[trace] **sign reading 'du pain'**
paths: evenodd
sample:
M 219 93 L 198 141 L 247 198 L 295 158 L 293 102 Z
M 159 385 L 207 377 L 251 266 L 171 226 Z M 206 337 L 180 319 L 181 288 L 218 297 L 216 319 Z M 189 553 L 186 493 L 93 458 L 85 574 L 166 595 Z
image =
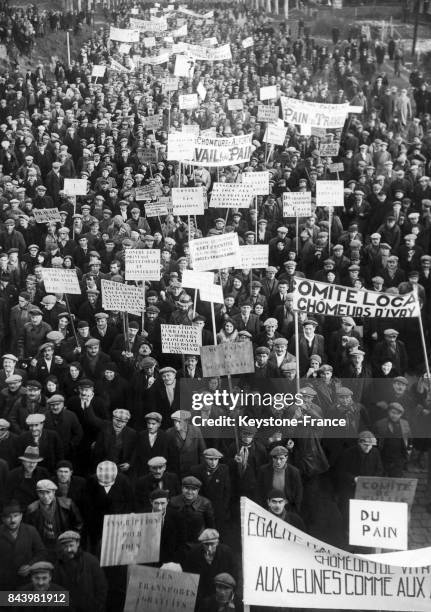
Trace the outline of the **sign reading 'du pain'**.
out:
M 253 346 L 250 341 L 235 343 L 222 343 L 216 346 L 204 346 L 200 349 L 203 377 L 209 377 L 250 373 L 254 372 L 254 367 Z
M 104 515 L 100 566 L 109 566 L 127 565 L 141 563 L 150 563 L 159 561 L 160 555 L 160 544 L 162 520 L 162 513 L 148 513 L 132 514 Z
M 402 566 L 402 553 L 395 553 L 400 557 L 400 565 L 389 565 L 384 559 L 390 559 L 393 553 L 378 555 L 378 561 L 349 553 L 318 540 L 287 523 L 244 496 L 241 500 L 241 524 L 244 566 L 243 582 L 244 586 L 243 601 L 247 605 L 282 607 L 307 608 L 342 610 L 346 609 L 425 612 L 430 610 L 431 578 L 430 568 L 421 567 L 417 570 Z
M 199 575 L 181 572 L 170 571 L 157 568 L 141 566 L 132 566 L 130 570 L 124 612 L 135 612 L 140 609 L 146 612 L 177 612 L 181 610 L 185 612 L 194 611 L 199 580 Z
M 408 504 L 400 502 L 393 502 L 350 499 L 349 528 L 349 544 L 361 546 L 382 548 L 396 550 L 406 550 L 408 537 Z

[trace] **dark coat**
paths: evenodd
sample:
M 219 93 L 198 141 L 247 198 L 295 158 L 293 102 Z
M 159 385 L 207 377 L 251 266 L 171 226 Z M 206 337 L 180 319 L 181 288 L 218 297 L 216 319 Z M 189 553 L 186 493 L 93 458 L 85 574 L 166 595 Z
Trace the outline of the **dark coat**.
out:
M 289 502 L 289 508 L 298 513 L 300 512 L 303 495 L 303 487 L 300 472 L 297 468 L 289 464 L 287 464 L 285 472 L 285 483 L 284 490 L 286 498 Z M 258 479 L 258 484 L 261 506 L 266 507 L 267 496 L 273 487 L 273 468 L 272 464 L 266 464 L 260 468 Z
M 68 591 L 73 612 L 105 612 L 108 587 L 104 572 L 100 567 L 98 559 L 94 556 L 87 552 L 79 550 L 75 559 L 69 560 L 60 557 L 55 566 L 53 579 L 64 587 Z
M 165 472 L 160 480 L 156 480 L 152 474 L 147 474 L 137 479 L 135 486 L 135 494 L 136 512 L 147 512 L 151 510 L 150 494 L 156 489 L 160 488 L 160 481 L 162 484 L 161 488 L 170 492 L 170 497 L 172 497 L 180 494 L 181 490 L 180 482 L 178 476 L 174 473 L 166 471 Z
M 182 494 L 171 498 L 170 503 L 170 507 L 177 511 L 180 515 L 185 524 L 186 532 L 186 539 L 187 543 L 196 543 L 199 535 L 205 528 L 215 528 L 215 520 L 213 508 L 211 502 L 207 499 L 199 495 L 191 505 L 186 505 Z
M 40 437 L 38 445 L 40 456 L 44 458 L 40 466 L 47 469 L 49 473 L 54 473 L 57 463 L 64 458 L 64 449 L 60 438 L 57 432 L 44 428 Z M 26 432 L 19 436 L 18 443 L 18 452 L 22 454 L 27 446 L 35 446 L 31 432 Z
M 322 363 L 326 363 L 325 344 L 323 336 L 315 334 L 311 348 L 308 347 L 307 341 L 304 335 L 300 334 L 299 339 L 299 360 L 300 376 L 305 376 L 309 367 L 310 356 L 315 354 L 320 356 L 322 359 Z M 296 353 L 295 340 L 295 336 L 293 336 L 291 344 L 291 349 L 295 355 Z
M 65 458 L 72 460 L 75 456 L 76 451 L 83 437 L 83 429 L 76 414 L 68 409 L 63 409 L 59 415 L 55 415 L 50 411 L 46 414 L 45 428 L 56 432 L 60 438 Z
M 135 430 L 127 426 L 122 430 L 119 437 L 121 446 L 116 447 L 116 436 L 113 428 L 112 423 L 106 423 L 98 434 L 93 451 L 96 464 L 104 460 L 112 461 L 118 465 L 125 463 L 133 464 L 132 463 L 135 452 L 138 436 Z
M 11 537 L 8 530 L 4 525 L 0 525 L 0 588 L 3 590 L 13 590 L 24 584 L 29 578 L 18 576 L 17 571 L 23 565 L 30 565 L 38 561 L 46 559 L 46 550 L 39 534 L 33 526 L 21 523 L 18 531 L 18 535 L 16 539 Z
M 173 440 L 168 436 L 167 432 L 159 430 L 152 448 L 149 442 L 148 432 L 144 429 L 138 436 L 135 455 L 133 459 L 133 473 L 137 478 L 149 472 L 147 462 L 153 457 L 164 457 L 167 461 L 167 469 L 175 473 L 179 473 L 179 458 L 177 450 Z
M 8 499 L 16 499 L 24 507 L 26 507 L 38 498 L 36 491 L 36 483 L 40 480 L 50 478 L 50 474 L 45 468 L 37 466 L 34 471 L 31 478 L 29 479 L 24 478 L 24 468 L 21 466 L 10 471 L 7 478 L 6 487 L 6 494 Z
M 192 466 L 189 473 L 199 479 L 202 483 L 202 488 L 199 490 L 202 495 L 210 500 L 213 506 L 215 517 L 217 527 L 220 529 L 228 519 L 231 494 L 231 487 L 229 469 L 227 465 L 220 463 L 214 473 L 209 472 L 204 464 Z
M 160 563 L 164 563 L 172 561 L 177 562 L 182 562 L 182 556 L 184 552 L 186 544 L 186 528 L 185 523 L 179 513 L 172 508 L 167 507 L 162 526 L 160 546 Z
M 64 497 L 69 498 L 73 501 L 82 513 L 82 509 L 84 501 L 84 492 L 86 483 L 85 479 L 79 476 L 72 475 L 69 485 L 67 493 Z M 58 479 L 56 475 L 51 480 L 59 487 Z M 56 492 L 56 497 L 62 497 L 60 488 L 58 488 Z
M 372 448 L 370 453 L 366 454 L 362 452 L 359 446 L 355 445 L 342 452 L 337 461 L 335 467 L 335 471 L 338 490 L 343 497 L 353 498 L 355 490 L 355 478 L 358 476 L 383 476 L 383 466 L 378 448 Z
M 214 582 L 214 577 L 221 573 L 229 573 L 237 582 L 238 578 L 238 570 L 233 553 L 230 547 L 224 544 L 218 543 L 216 551 L 211 565 L 206 560 L 204 554 L 204 547 L 200 544 L 194 545 L 186 555 L 182 565 L 183 571 L 200 575 L 197 599 L 199 600 L 204 597 L 210 596 L 215 593 Z
M 36 501 L 28 506 L 25 516 L 25 522 L 35 527 L 41 536 L 47 548 L 54 548 L 56 545 L 56 538 L 65 531 L 72 530 L 80 532 L 82 529 L 82 519 L 78 508 L 71 499 L 63 497 L 57 497 L 54 521 L 56 531 L 54 540 L 50 541 L 43 539 L 44 521 L 40 506 L 40 502 Z

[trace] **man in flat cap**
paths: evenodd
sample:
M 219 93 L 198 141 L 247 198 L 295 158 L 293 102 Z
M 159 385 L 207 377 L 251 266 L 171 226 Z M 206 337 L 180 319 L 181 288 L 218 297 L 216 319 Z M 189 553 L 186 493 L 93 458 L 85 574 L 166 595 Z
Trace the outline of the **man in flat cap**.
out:
M 135 430 L 128 426 L 131 416 L 130 412 L 127 409 L 117 408 L 112 411 L 112 422 L 104 424 L 102 429 L 98 435 L 93 450 L 94 457 L 96 464 L 105 459 L 114 462 L 120 471 L 127 474 L 133 461 L 137 440 L 137 434 Z
M 269 491 L 274 488 L 281 489 L 284 493 L 291 506 L 293 511 L 300 512 L 303 494 L 303 487 L 301 477 L 299 470 L 288 462 L 289 450 L 285 447 L 280 445 L 274 447 L 270 452 L 271 462 L 261 466 L 259 470 L 258 481 L 260 500 L 261 505 L 265 507 Z
M 102 352 L 100 348 L 100 341 L 94 338 L 91 338 L 85 342 L 85 350 L 80 360 L 82 366 L 84 371 L 85 375 L 93 380 L 101 379 L 106 366 L 111 360 L 107 354 Z
M 165 489 L 155 488 L 149 495 L 149 499 L 151 507 L 151 512 L 162 512 L 162 526 L 160 546 L 160 563 L 173 562 L 171 561 L 183 563 L 184 555 L 187 549 L 186 540 L 186 526 L 184 518 L 181 514 L 169 505 L 171 494 L 169 490 Z
M 221 610 L 232 610 L 232 612 L 242 612 L 243 608 L 242 603 L 235 595 L 236 587 L 236 580 L 228 573 L 221 573 L 214 577 L 214 585 L 215 591 L 214 595 L 203 599 L 196 612 L 218 612 Z
M 388 477 L 403 477 L 406 469 L 408 460 L 412 449 L 411 442 L 412 434 L 408 420 L 404 418 L 405 410 L 402 404 L 397 402 L 390 402 L 387 407 L 387 415 L 376 422 L 374 428 L 379 440 L 379 448 L 385 473 Z
M 182 565 L 183 571 L 198 574 L 200 577 L 197 598 L 198 605 L 203 598 L 211 596 L 215 593 L 214 582 L 215 576 L 223 572 L 227 572 L 238 580 L 238 569 L 232 549 L 227 545 L 220 542 L 220 533 L 215 529 L 207 528 L 198 537 L 198 544 L 193 545 L 192 547 L 185 555 L 184 561 Z
M 76 414 L 65 408 L 65 399 L 63 395 L 58 394 L 54 394 L 46 400 L 47 407 L 47 411 L 45 423 L 45 428 L 56 432 L 59 436 L 62 445 L 65 458 L 70 459 L 75 458 L 76 451 L 83 437 L 83 429 Z
M 55 581 L 59 583 L 69 592 L 70 604 L 74 608 L 83 612 L 101 612 L 105 610 L 108 588 L 107 580 L 97 558 L 88 552 L 83 550 L 80 545 L 81 536 L 77 531 L 67 530 L 59 535 L 57 539 L 59 553 L 55 563 L 54 576 Z
M 165 366 L 159 370 L 159 375 L 154 384 L 152 396 L 152 400 L 163 418 L 162 423 L 162 427 L 165 429 L 169 427 L 171 423 L 170 419 L 170 415 L 178 409 L 180 405 L 180 385 L 177 379 L 177 370 L 171 366 Z
M 23 586 L 22 590 L 36 593 L 40 593 L 64 591 L 65 588 L 53 582 L 53 575 L 54 565 L 48 561 L 38 561 L 30 566 L 30 576 L 31 582 Z M 37 611 L 38 606 L 30 605 L 26 607 L 32 612 Z M 53 605 L 52 608 L 55 612 L 59 612 L 62 607 Z
M 206 448 L 201 429 L 191 423 L 191 413 L 186 410 L 178 410 L 171 414 L 171 420 L 174 425 L 167 430 L 167 436 L 178 452 L 179 470 L 181 475 L 189 474 L 191 467 L 199 463 L 203 452 Z
M 360 343 L 360 333 L 355 329 L 356 324 L 352 317 L 342 317 L 340 328 L 332 332 L 329 339 L 328 350 L 328 357 L 331 364 L 340 363 L 340 355 L 343 351 L 348 338 L 355 337 Z
M 202 463 L 195 465 L 190 468 L 190 474 L 199 479 L 202 483 L 201 494 L 210 500 L 213 506 L 217 528 L 221 531 L 229 517 L 229 513 L 231 497 L 231 485 L 228 465 L 219 462 L 223 459 L 223 455 L 217 448 L 208 448 L 203 451 L 202 455 L 203 459 Z
M 30 379 L 26 384 L 26 395 L 20 395 L 15 401 L 9 414 L 9 418 L 11 423 L 11 427 L 14 432 L 20 434 L 24 432 L 27 428 L 26 420 L 29 415 L 34 414 L 47 414 L 47 409 L 45 399 L 42 395 L 42 386 L 40 382 L 34 379 Z
M 167 461 L 165 457 L 160 456 L 156 456 L 149 459 L 147 463 L 149 473 L 142 476 L 136 480 L 135 487 L 135 499 L 136 507 L 138 512 L 148 512 L 151 506 L 150 496 L 153 491 L 161 489 L 169 491 L 171 497 L 177 495 L 181 492 L 180 482 L 177 475 L 173 472 L 167 471 Z
M 47 323 L 42 320 L 43 313 L 38 307 L 32 306 L 29 310 L 30 321 L 25 324 L 18 337 L 17 345 L 18 347 L 18 357 L 22 360 L 36 357 L 40 346 L 43 342 L 48 332 L 52 331 L 52 327 Z
M 17 442 L 17 446 L 19 453 L 23 452 L 26 447 L 31 446 L 37 446 L 43 458 L 42 467 L 45 467 L 50 473 L 54 472 L 56 464 L 64 457 L 64 450 L 59 435 L 54 431 L 45 428 L 45 424 L 46 418 L 44 414 L 39 414 L 35 413 L 27 416 L 26 423 L 28 431 L 22 433 Z
M 167 469 L 171 472 L 178 473 L 179 467 L 179 463 L 178 450 L 175 443 L 161 427 L 163 418 L 159 412 L 153 411 L 145 415 L 146 428 L 139 433 L 135 453 L 133 460 L 132 471 L 135 478 L 139 478 L 149 472 L 148 461 L 154 457 L 162 457 L 166 459 L 167 463 Z
M 0 538 L 0 588 L 4 590 L 19 589 L 29 580 L 30 568 L 34 563 L 46 559 L 46 550 L 39 534 L 33 526 L 23 523 L 23 506 L 15 498 L 4 502 L 1 513 Z
M 187 476 L 182 479 L 181 486 L 181 494 L 173 497 L 170 501 L 170 506 L 179 513 L 185 522 L 186 530 L 186 540 L 189 545 L 196 543 L 201 532 L 205 529 L 215 527 L 215 520 L 213 508 L 211 502 L 206 498 L 198 494 L 202 486 L 201 481 L 193 476 Z
M 57 485 L 49 479 L 42 479 L 36 483 L 36 488 L 38 500 L 31 503 L 28 507 L 25 514 L 25 522 L 35 527 L 39 533 L 46 548 L 51 561 L 55 561 L 55 556 L 56 541 L 59 534 L 63 531 L 69 529 L 73 529 L 79 532 L 83 529 L 82 517 L 76 505 L 71 499 L 62 497 L 56 497 Z
M 117 336 L 118 330 L 115 326 L 108 322 L 109 318 L 108 314 L 104 312 L 99 312 L 94 315 L 94 317 L 96 324 L 90 331 L 92 337 L 98 339 L 100 342 L 101 350 L 108 355 L 110 351 L 115 338 Z
M 306 375 L 308 369 L 309 361 L 311 355 L 319 355 L 324 363 L 326 360 L 325 344 L 324 337 L 320 334 L 315 333 L 318 325 L 316 321 L 312 318 L 303 320 L 302 325 L 303 333 L 299 335 L 298 346 L 299 344 L 299 356 L 298 354 L 300 376 L 302 377 Z M 291 344 L 293 354 L 296 354 L 296 340 L 294 335 Z
M 389 360 L 392 362 L 394 368 L 400 375 L 405 376 L 408 368 L 408 357 L 404 342 L 399 339 L 399 333 L 396 329 L 386 328 L 383 332 L 383 340 L 376 343 L 375 347 L 374 347 L 371 360 L 374 374 L 377 375 L 380 370 L 381 364 Z
M 275 488 L 268 493 L 267 502 L 268 510 L 273 514 L 282 520 L 292 525 L 305 533 L 306 529 L 304 522 L 298 513 L 291 511 L 289 507 L 289 503 L 283 491 Z

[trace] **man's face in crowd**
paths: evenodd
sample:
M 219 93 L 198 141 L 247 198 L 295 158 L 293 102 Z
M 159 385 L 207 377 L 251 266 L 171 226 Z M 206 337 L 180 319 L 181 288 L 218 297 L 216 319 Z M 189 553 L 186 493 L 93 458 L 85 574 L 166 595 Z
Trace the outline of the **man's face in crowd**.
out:
M 162 477 L 166 470 L 166 464 L 160 465 L 162 464 L 155 466 L 150 466 L 149 469 L 150 472 L 156 480 L 161 480 Z
M 168 499 L 164 498 L 160 498 L 158 499 L 153 499 L 151 503 L 153 512 L 161 512 L 165 514 L 168 504 Z
M 4 524 L 9 531 L 16 531 L 19 527 L 22 521 L 23 515 L 22 513 L 18 512 L 12 512 L 2 517 L 3 524 Z
M 281 516 L 282 515 L 287 503 L 287 500 L 283 498 L 272 498 L 268 500 L 268 505 L 269 509 L 273 514 L 277 516 Z
M 51 573 L 48 569 L 47 571 L 40 571 L 33 573 L 31 577 L 31 581 L 35 591 L 42 592 L 48 591 L 51 583 Z
M 80 543 L 78 540 L 68 540 L 61 545 L 61 549 L 63 556 L 67 558 L 68 559 L 74 559 L 76 556 L 78 552 Z
M 72 475 L 72 470 L 66 467 L 61 467 L 56 470 L 57 479 L 60 484 L 66 484 L 70 482 Z
M 200 490 L 194 487 L 187 486 L 183 486 L 182 489 L 182 493 L 185 500 L 190 502 L 196 500 L 198 496 Z

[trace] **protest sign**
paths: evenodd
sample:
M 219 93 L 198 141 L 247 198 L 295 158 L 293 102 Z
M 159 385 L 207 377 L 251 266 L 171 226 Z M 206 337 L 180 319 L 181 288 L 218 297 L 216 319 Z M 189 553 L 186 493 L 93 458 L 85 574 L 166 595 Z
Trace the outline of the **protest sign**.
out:
M 284 144 L 286 137 L 288 128 L 284 127 L 283 120 L 279 120 L 275 123 L 268 123 L 264 134 L 263 141 L 269 144 L 281 146 Z
M 158 114 L 154 114 L 156 115 L 150 115 L 142 118 L 142 123 L 146 130 L 157 130 L 162 127 L 163 123 L 163 116 Z
M 131 45 L 127 43 L 121 43 L 118 47 L 118 52 L 123 55 L 125 55 L 129 54 L 131 47 Z
M 260 104 L 258 105 L 257 120 L 260 121 L 270 123 L 274 123 L 278 121 L 279 117 L 279 106 Z
M 253 198 L 253 190 L 251 186 L 241 183 L 226 183 L 214 182 L 209 207 L 212 208 L 249 208 L 250 205 Z
M 162 206 L 167 208 L 167 214 L 172 214 L 172 200 L 170 196 L 160 196 L 157 198 L 157 202 L 162 208 Z M 164 213 L 159 213 L 162 214 Z
M 370 476 L 359 476 L 356 482 L 355 499 L 368 500 L 374 500 L 406 503 L 410 506 L 412 506 L 415 496 L 418 479 L 414 478 L 374 477 Z
M 193 270 L 187 270 L 187 269 L 183 271 L 181 283 L 183 287 L 196 289 L 200 289 L 204 286 L 209 286 L 214 284 L 214 272 L 197 272 Z
M 254 42 L 253 37 L 250 36 L 243 40 L 241 44 L 243 49 L 246 49 L 254 45 Z
M 165 93 L 172 91 L 178 91 L 179 81 L 178 77 L 173 76 L 175 77 L 168 76 L 170 77 L 165 77 L 162 83 L 162 92 Z
M 337 163 L 334 163 L 329 165 L 328 168 L 331 173 L 339 173 L 344 171 L 344 164 L 341 162 Z
M 181 610 L 185 612 L 194 610 L 196 601 L 199 579 L 199 574 L 172 571 L 146 566 L 134 565 L 130 569 L 124 612 L 135 612 L 139 610 L 147 612 L 177 612 Z
M 204 285 L 199 288 L 199 296 L 202 301 L 207 301 L 209 302 L 223 304 L 224 302 L 223 290 L 221 285 L 212 284 L 214 285 Z
M 188 31 L 188 27 L 187 24 L 184 24 L 179 27 L 171 32 L 171 36 L 174 38 L 183 37 L 183 36 L 187 36 Z
M 243 557 L 246 561 L 243 566 L 243 604 L 281 608 L 287 605 L 293 608 L 311 608 L 339 610 L 349 609 L 372 610 L 426 612 L 429 608 L 431 589 L 431 575 L 425 567 L 419 578 L 402 564 L 402 560 L 408 553 L 396 553 L 400 559 L 400 566 L 388 565 L 391 553 L 377 556 L 380 561 L 373 561 L 370 555 L 359 556 L 349 553 L 318 540 L 294 527 L 247 498 L 241 498 L 241 521 Z
M 209 46 L 212 47 L 217 45 L 218 43 L 218 42 L 217 38 L 213 36 L 214 37 L 210 37 L 206 38 L 202 41 L 205 46 Z
M 199 107 L 199 103 L 198 96 L 197 94 L 182 94 L 184 95 L 179 95 L 179 108 L 182 109 L 187 110 L 191 110 L 195 109 Z
M 124 66 L 118 62 L 113 58 L 110 58 L 110 69 L 115 71 L 123 73 L 127 73 L 130 72 L 129 69 Z
M 102 305 L 103 309 L 124 312 L 128 312 L 132 314 L 139 313 L 143 311 L 145 307 L 144 298 L 142 288 L 134 285 L 130 285 L 118 282 L 101 279 L 102 297 Z M 159 272 L 159 279 L 160 277 L 160 270 Z
M 155 198 L 156 197 L 155 192 L 154 186 L 150 185 L 143 185 L 145 186 L 135 188 L 135 200 L 138 201 L 142 201 L 151 200 Z
M 363 106 L 357 105 L 353 105 L 348 107 L 348 112 L 354 114 L 360 114 L 364 111 Z
M 237 343 L 233 342 L 222 343 L 216 346 L 212 345 L 201 347 L 200 351 L 203 376 L 208 377 L 231 375 L 250 373 L 254 372 L 253 343 L 245 341 Z
M 344 182 L 340 180 L 334 181 L 318 180 L 316 183 L 316 206 L 328 206 L 332 207 L 343 206 L 344 202 Z
M 311 134 L 320 138 L 325 138 L 326 136 L 326 128 L 311 127 Z
M 181 162 L 191 158 L 194 156 L 196 138 L 193 135 L 185 134 L 181 132 L 177 132 L 168 134 L 168 140 L 167 159 L 170 160 L 181 161 Z
M 248 162 L 254 149 L 252 146 L 252 134 L 227 138 L 212 138 L 200 136 L 196 139 L 193 158 L 185 161 L 187 163 L 196 166 L 219 167 L 235 165 Z
M 270 193 L 269 184 L 269 171 L 265 170 L 266 171 L 244 172 L 242 175 L 242 183 L 248 185 L 252 187 L 254 196 L 263 195 L 267 195 Z
M 331 142 L 333 143 L 324 143 L 320 144 L 319 153 L 320 156 L 331 157 L 335 157 L 338 155 L 339 151 L 339 143 L 335 142 Z
M 311 215 L 311 192 L 285 192 L 283 195 L 283 217 L 305 217 Z
M 269 245 L 241 245 L 239 249 L 240 253 L 240 264 L 236 269 L 254 269 L 265 268 L 268 266 L 269 250 Z
M 273 86 L 268 86 L 262 87 L 260 88 L 259 97 L 260 101 L 263 101 L 277 98 L 277 88 L 274 84 Z
M 168 210 L 167 206 L 159 201 L 155 202 L 149 202 L 147 201 L 145 205 L 145 216 L 150 218 L 160 216 L 164 216 L 168 214 Z
M 169 52 L 163 52 L 156 56 L 149 56 L 141 57 L 140 59 L 140 63 L 145 64 L 153 65 L 158 65 L 169 62 Z
M 206 97 L 207 91 L 202 82 L 199 82 L 198 86 L 197 87 L 197 92 L 202 101 L 204 101 Z
M 134 43 L 139 42 L 139 31 L 131 26 L 132 29 L 122 29 L 110 26 L 110 39 L 114 41 L 122 42 L 127 43 Z M 131 19 L 131 21 L 139 21 L 137 20 Z
M 192 266 L 195 271 L 205 271 L 240 265 L 239 244 L 238 235 L 234 232 L 208 237 L 191 240 L 189 244 Z
M 408 537 L 408 504 L 400 502 L 392 502 L 351 499 L 349 510 L 349 544 L 360 546 L 398 550 L 406 550 Z
M 227 105 L 228 111 L 242 111 L 243 109 L 243 100 L 241 99 L 236 98 L 234 99 L 228 99 L 227 101 Z
M 159 561 L 160 555 L 160 544 L 162 520 L 162 514 L 158 513 L 126 514 L 104 515 L 100 562 L 101 567 L 127 565 L 141 563 L 150 563 Z
M 78 179 L 64 178 L 64 185 L 63 189 L 64 193 L 68 196 L 79 196 L 87 194 L 87 179 Z
M 194 60 L 189 57 L 190 56 L 184 55 L 176 55 L 174 71 L 174 75 L 178 77 L 193 78 L 194 72 Z
M 143 281 L 141 280 L 156 281 L 160 280 L 161 262 L 159 249 L 125 249 L 125 279 L 130 280 Z
M 183 42 L 175 44 L 174 52 L 184 53 L 184 54 L 197 61 L 219 62 L 220 61 L 232 59 L 230 44 L 227 44 L 216 47 L 207 47 L 200 45 L 196 45 Z
M 145 37 L 143 40 L 144 48 L 152 48 L 156 46 L 156 41 L 155 37 Z
M 418 317 L 420 312 L 419 303 L 414 293 L 409 293 L 401 295 L 397 295 L 382 293 L 338 285 L 325 283 L 301 278 L 295 278 L 295 284 L 293 294 L 293 308 L 300 310 L 298 311 L 324 315 L 344 317 L 348 316 L 352 317 L 403 318 Z
M 200 131 L 200 135 L 201 137 L 205 137 L 216 138 L 216 128 L 214 127 L 213 127 L 203 130 Z
M 52 294 L 61 293 L 76 295 L 80 295 L 81 291 L 77 275 L 76 270 L 72 269 L 54 268 L 42 268 L 42 276 L 46 292 Z
M 34 217 L 36 223 L 59 222 L 61 219 L 60 214 L 58 208 L 53 208 L 49 209 L 34 209 L 30 212 Z
M 139 35 L 139 32 L 152 32 L 156 33 L 166 31 L 168 28 L 166 17 L 159 18 L 161 19 L 144 20 L 133 18 L 130 19 L 130 26 L 133 30 L 137 31 Z M 139 41 L 139 36 L 137 40 Z M 137 42 L 136 40 L 132 42 Z
M 92 69 L 92 77 L 103 77 L 106 71 L 106 66 L 104 65 L 94 65 Z
M 287 123 L 310 127 L 333 128 L 342 128 L 347 117 L 349 106 L 348 104 L 330 104 L 310 102 L 281 96 L 280 98 L 283 118 Z
M 202 186 L 197 187 L 185 188 L 173 188 L 171 193 L 173 210 L 173 215 L 200 215 L 204 214 L 204 190 Z
M 190 354 L 199 355 L 202 342 L 202 331 L 200 327 L 193 325 L 182 325 L 160 324 L 161 334 L 162 352 L 169 354 Z

